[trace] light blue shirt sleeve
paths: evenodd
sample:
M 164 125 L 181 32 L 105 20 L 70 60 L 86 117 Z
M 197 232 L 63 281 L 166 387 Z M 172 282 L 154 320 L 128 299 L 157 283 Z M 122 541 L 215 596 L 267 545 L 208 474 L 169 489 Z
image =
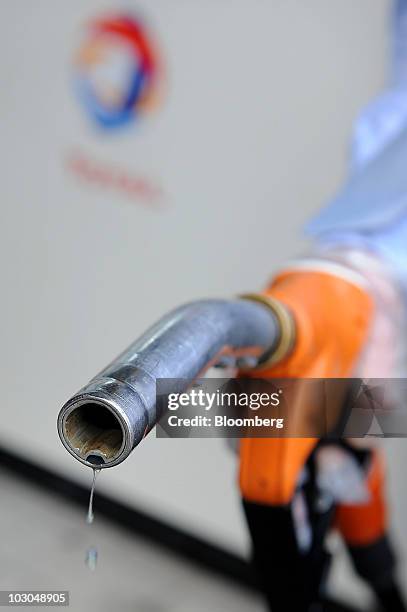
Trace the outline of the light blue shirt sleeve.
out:
M 388 90 L 366 107 L 355 122 L 352 144 L 352 153 L 348 180 L 337 196 L 307 224 L 306 233 L 322 244 L 345 245 L 366 248 L 377 253 L 391 267 L 407 294 L 407 0 L 395 0 L 393 11 L 392 42 L 392 57 Z

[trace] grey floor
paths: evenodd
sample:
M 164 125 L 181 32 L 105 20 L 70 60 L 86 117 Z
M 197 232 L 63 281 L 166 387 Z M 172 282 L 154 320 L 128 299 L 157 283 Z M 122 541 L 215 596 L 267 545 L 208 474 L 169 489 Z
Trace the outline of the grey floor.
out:
M 264 606 L 256 596 L 202 570 L 132 536 L 95 515 L 95 523 L 90 526 L 86 525 L 84 512 L 7 474 L 0 471 L 0 590 L 70 590 L 70 610 L 77 612 L 213 612 L 242 611 L 264 612 Z M 96 545 L 99 553 L 96 571 L 90 571 L 85 564 L 86 549 Z M 30 608 L 12 606 L 18 610 L 26 610 Z

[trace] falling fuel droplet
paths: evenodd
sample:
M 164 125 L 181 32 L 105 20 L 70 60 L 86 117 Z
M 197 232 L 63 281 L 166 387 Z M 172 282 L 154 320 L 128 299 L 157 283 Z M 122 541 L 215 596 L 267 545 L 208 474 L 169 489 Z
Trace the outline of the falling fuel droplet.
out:
M 88 510 L 86 521 L 88 524 L 92 524 L 94 519 L 93 508 L 93 503 L 96 480 L 96 479 L 98 475 L 101 470 L 94 467 L 93 472 L 93 478 L 91 490 L 90 495 Z
M 86 552 L 85 562 L 87 566 L 91 571 L 95 571 L 97 564 L 98 552 L 96 548 L 94 547 L 90 547 Z
M 95 489 L 96 480 L 98 475 L 101 470 L 100 468 L 93 468 L 93 477 L 90 495 L 87 515 L 86 520 L 87 524 L 91 525 L 94 522 L 93 504 Z M 95 571 L 97 564 L 98 555 L 98 551 L 96 547 L 92 546 L 86 550 L 85 562 L 86 566 L 92 571 Z

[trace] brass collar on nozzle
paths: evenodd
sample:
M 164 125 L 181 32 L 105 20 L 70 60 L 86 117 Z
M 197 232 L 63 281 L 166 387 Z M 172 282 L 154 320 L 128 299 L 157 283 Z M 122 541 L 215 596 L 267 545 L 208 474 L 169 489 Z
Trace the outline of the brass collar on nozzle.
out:
M 278 321 L 279 331 L 279 336 L 275 346 L 266 352 L 255 367 L 249 369 L 252 371 L 264 371 L 277 364 L 290 354 L 294 346 L 296 337 L 296 328 L 294 318 L 287 306 L 281 302 L 267 295 L 254 293 L 244 294 L 239 296 L 240 298 L 254 301 L 262 304 L 268 307 L 273 313 Z

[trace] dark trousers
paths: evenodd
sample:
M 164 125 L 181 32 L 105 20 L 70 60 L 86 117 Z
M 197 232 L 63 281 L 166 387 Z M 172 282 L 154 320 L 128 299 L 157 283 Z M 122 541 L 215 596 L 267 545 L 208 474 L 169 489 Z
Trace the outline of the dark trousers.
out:
M 253 545 L 253 561 L 260 584 L 272 612 L 308 612 L 312 609 L 319 610 L 324 608 L 316 605 L 320 600 L 320 590 L 327 569 L 329 558 L 323 547 L 324 536 L 330 524 L 330 517 L 320 517 L 320 521 L 312 535 L 312 544 L 307 552 L 301 552 L 298 545 L 290 506 L 286 507 L 276 507 L 251 503 L 243 500 L 243 506 Z

